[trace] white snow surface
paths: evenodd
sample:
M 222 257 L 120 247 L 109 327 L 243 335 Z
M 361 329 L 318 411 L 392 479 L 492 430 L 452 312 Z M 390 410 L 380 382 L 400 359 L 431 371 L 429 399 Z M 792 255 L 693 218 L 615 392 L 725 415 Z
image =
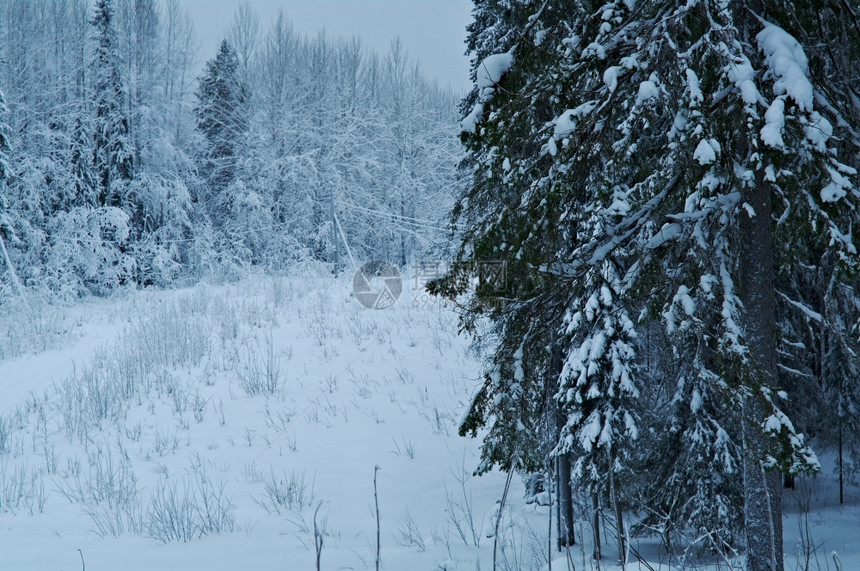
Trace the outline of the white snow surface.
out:
M 553 135 L 554 139 L 560 139 L 566 136 L 575 130 L 579 119 L 589 114 L 596 106 L 596 102 L 592 101 L 587 101 L 573 109 L 569 109 L 564 112 L 554 120 Z
M 658 98 L 660 93 L 658 88 L 655 82 L 650 79 L 645 81 L 640 84 L 637 96 L 636 103 L 637 106 L 641 105 L 646 102 Z
M 831 181 L 821 190 L 820 195 L 824 202 L 836 202 L 846 196 L 848 190 L 852 188 L 851 181 L 837 170 L 828 166 L 827 169 L 831 177 Z
M 461 122 L 461 129 L 466 132 L 475 133 L 477 128 L 477 124 L 483 119 L 483 103 L 477 103 L 473 109 Z
M 760 134 L 762 141 L 768 146 L 779 149 L 784 148 L 785 144 L 782 136 L 785 122 L 784 107 L 784 97 L 777 97 L 772 103 L 765 114 L 765 126 L 761 129 Z
M 697 107 L 704 99 L 697 74 L 693 70 L 688 68 L 686 71 L 687 85 L 687 90 L 689 94 L 691 103 L 691 107 Z
M 513 54 L 509 52 L 490 55 L 483 59 L 477 68 L 476 73 L 477 86 L 480 91 L 486 88 L 492 88 L 499 82 L 503 74 L 507 72 L 513 64 Z
M 622 69 L 621 66 L 610 66 L 604 71 L 603 78 L 605 84 L 610 92 L 614 92 L 617 86 L 618 80 L 618 76 Z
M 815 111 L 810 113 L 810 119 L 809 124 L 804 127 L 804 131 L 807 138 L 819 151 L 826 151 L 826 144 L 833 135 L 833 127 L 831 123 L 817 112 Z
M 492 54 L 481 61 L 476 70 L 476 84 L 478 91 L 478 100 L 470 113 L 462 120 L 460 125 L 463 132 L 475 133 L 478 125 L 483 119 L 484 107 L 483 103 L 489 98 L 500 79 L 510 68 L 513 64 L 513 53 Z
M 0 331 L 17 331 L 22 320 L 34 324 L 26 349 L 0 361 L 0 413 L 7 438 L 0 455 L 0 570 L 82 569 L 101 569 L 189 571 L 315 569 L 314 516 L 323 538 L 322 569 L 374 569 L 377 549 L 373 478 L 376 473 L 381 534 L 381 570 L 440 569 L 463 571 L 492 568 L 494 515 L 504 490 L 505 474 L 470 475 L 479 462 L 479 440 L 459 437 L 455 432 L 484 370 L 464 337 L 458 336 L 456 314 L 405 282 L 406 287 L 397 305 L 384 311 L 365 310 L 350 296 L 351 276 L 250 277 L 231 285 L 202 285 L 185 290 L 128 292 L 112 299 L 2 313 Z M 860 541 L 856 533 L 860 488 L 849 486 L 846 506 L 836 504 L 833 479 L 829 465 L 818 479 L 799 479 L 799 490 L 784 492 L 787 569 L 796 568 L 802 499 L 811 497 L 810 534 L 827 549 L 817 551 L 822 569 L 836 552 L 844 569 L 860 569 Z M 546 571 L 548 505 L 525 502 L 523 481 L 515 475 L 499 530 L 499 569 Z M 221 516 L 222 532 L 191 533 L 186 541 L 159 542 L 154 499 L 169 500 L 164 491 L 174 490 L 174 514 L 192 520 L 207 511 L 198 491 L 206 488 L 212 514 Z M 659 538 L 633 537 L 633 544 L 653 569 L 669 570 Z M 604 420 L 595 415 L 582 435 L 591 443 L 607 438 Z M 590 529 L 583 529 L 584 540 L 570 551 L 575 561 L 588 561 Z M 616 571 L 617 552 L 607 539 L 600 569 Z M 251 394 L 243 387 L 273 380 L 272 392 Z M 552 553 L 552 569 L 566 569 L 566 554 Z M 114 537 L 110 526 L 127 528 Z M 127 529 L 135 522 L 143 527 L 136 533 Z M 587 528 L 589 517 L 577 519 Z
M 646 245 L 646 248 L 653 249 L 661 246 L 667 242 L 677 239 L 682 233 L 683 227 L 680 223 L 665 223 L 658 232 L 650 239 Z
M 755 72 L 749 60 L 745 58 L 741 61 L 728 66 L 727 73 L 730 81 L 732 81 L 740 91 L 742 99 L 747 106 L 753 106 L 760 100 L 760 94 L 755 83 Z
M 716 161 L 717 156 L 720 146 L 716 140 L 710 139 L 704 139 L 699 142 L 694 152 L 693 158 L 702 166 L 710 164 Z
M 780 27 L 770 23 L 765 23 L 763 29 L 756 37 L 760 49 L 764 54 L 771 74 L 774 80 L 773 90 L 775 95 L 786 95 L 793 99 L 802 110 L 813 111 L 813 88 L 808 76 L 808 60 L 803 48 L 796 39 Z

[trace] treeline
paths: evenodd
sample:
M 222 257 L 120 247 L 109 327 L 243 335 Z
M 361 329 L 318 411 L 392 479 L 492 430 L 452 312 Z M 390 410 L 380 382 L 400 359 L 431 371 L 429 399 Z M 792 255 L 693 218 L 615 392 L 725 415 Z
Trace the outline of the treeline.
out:
M 16 286 L 66 296 L 102 294 L 124 284 L 164 286 L 213 274 L 231 276 L 252 266 L 279 270 L 299 261 L 318 261 L 342 270 L 350 259 L 379 258 L 405 265 L 433 248 L 456 190 L 456 97 L 425 79 L 397 40 L 383 57 L 365 49 L 359 41 L 298 34 L 283 14 L 265 31 L 248 2 L 238 8 L 226 38 L 199 71 L 195 27 L 178 0 L 10 0 L 0 4 L 0 89 L 6 100 L 0 112 L 2 169 L 0 235 L 8 253 L 0 269 L 2 294 Z

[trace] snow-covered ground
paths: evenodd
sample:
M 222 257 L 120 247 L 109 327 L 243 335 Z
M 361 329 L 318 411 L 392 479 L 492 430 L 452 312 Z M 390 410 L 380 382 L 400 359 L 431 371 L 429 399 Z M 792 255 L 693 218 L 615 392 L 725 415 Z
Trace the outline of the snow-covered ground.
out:
M 151 569 L 315 569 L 318 555 L 321 569 L 375 569 L 378 529 L 382 569 L 493 569 L 495 516 L 507 476 L 496 472 L 475 478 L 479 442 L 457 436 L 457 426 L 480 375 L 480 363 L 458 331 L 454 312 L 407 288 L 396 306 L 382 311 L 365 310 L 352 298 L 349 278 L 310 277 L 248 278 L 241 283 L 164 292 L 145 291 L 64 308 L 36 304 L 30 311 L 2 315 L 0 336 L 0 570 Z M 836 569 L 834 552 L 844 571 L 860 568 L 860 492 L 852 486 L 848 505 L 840 508 L 831 476 L 824 475 L 785 494 L 787 569 Z M 524 503 L 524 485 L 514 476 L 496 542 L 498 569 L 547 569 L 548 508 Z M 555 553 L 552 569 L 615 569 L 614 541 L 605 535 L 605 557 L 598 567 L 579 545 L 563 556 Z M 633 539 L 633 545 L 649 563 L 631 563 L 628 568 L 678 569 L 659 554 L 659 541 Z M 592 533 L 586 519 L 577 532 L 587 541 Z M 729 569 L 740 563 L 718 562 L 712 568 Z

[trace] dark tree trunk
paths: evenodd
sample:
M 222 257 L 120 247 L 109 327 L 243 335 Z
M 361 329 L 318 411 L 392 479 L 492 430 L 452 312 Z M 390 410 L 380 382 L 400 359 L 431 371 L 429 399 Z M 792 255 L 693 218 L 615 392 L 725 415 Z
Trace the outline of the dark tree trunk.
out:
M 600 560 L 602 556 L 601 549 L 600 520 L 599 498 L 596 492 L 592 496 L 593 518 L 592 527 L 593 525 L 593 560 Z
M 571 478 L 570 454 L 564 454 L 557 457 L 556 463 L 557 516 L 558 538 L 557 542 L 559 550 L 565 547 L 575 545 L 573 505 Z M 549 378 L 546 386 L 554 386 L 556 380 L 561 373 L 563 366 L 563 356 L 560 346 L 556 343 L 552 351 L 550 380 Z M 559 407 L 555 404 L 556 426 L 555 442 L 559 442 L 561 437 L 562 415 Z
M 783 571 L 782 515 L 781 498 L 782 480 L 777 470 L 765 471 L 762 464 L 766 446 L 766 438 L 760 427 L 764 414 L 759 388 L 772 386 L 776 377 L 776 352 L 772 218 L 770 189 L 759 173 L 753 187 L 744 192 L 744 199 L 753 209 L 752 214 L 745 209 L 741 213 L 741 277 L 740 292 L 744 313 L 744 336 L 749 348 L 751 394 L 744 403 L 743 466 L 744 490 L 744 512 L 747 541 L 747 571 Z
M 774 253 L 771 190 L 760 167 L 751 185 L 742 189 L 742 201 L 752 208 L 740 208 L 740 281 L 738 288 L 743 308 L 743 335 L 749 349 L 749 378 L 742 380 L 752 393 L 745 399 L 743 409 L 743 454 L 744 516 L 747 541 L 747 571 L 783 571 L 782 478 L 777 470 L 766 471 L 762 463 L 766 448 L 766 437 L 760 426 L 764 418 L 764 408 L 759 388 L 774 386 L 776 378 L 776 328 L 774 290 Z M 747 45 L 749 53 L 757 53 L 755 36 L 763 28 L 759 16 L 764 13 L 762 0 L 746 0 L 733 10 L 740 41 Z M 736 134 L 734 153 L 741 164 L 754 163 L 753 154 L 759 150 L 752 147 L 750 141 L 758 138 L 756 129 L 752 132 L 740 126 Z
M 610 452 L 609 459 L 609 473 L 608 471 L 610 499 L 616 520 L 616 530 L 618 545 L 618 563 L 624 568 L 627 562 L 627 540 L 622 507 L 620 502 L 618 489 L 613 468 L 615 461 L 614 455 Z
M 838 434 L 838 467 L 839 489 L 839 503 L 844 505 L 844 474 L 843 472 L 844 468 L 843 445 L 843 432 L 842 419 L 840 416 Z
M 574 523 L 572 493 L 571 482 L 571 466 L 569 454 L 565 454 L 558 457 L 556 464 L 557 468 L 557 472 L 558 516 L 557 520 L 558 530 L 558 546 L 559 550 L 565 547 L 575 545 Z

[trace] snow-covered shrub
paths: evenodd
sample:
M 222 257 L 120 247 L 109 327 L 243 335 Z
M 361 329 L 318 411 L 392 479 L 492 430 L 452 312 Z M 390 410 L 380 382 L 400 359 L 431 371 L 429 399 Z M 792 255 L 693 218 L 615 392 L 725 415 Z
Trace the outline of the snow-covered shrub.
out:
M 105 294 L 130 281 L 134 276 L 136 261 L 129 252 L 130 218 L 124 211 L 115 207 L 76 207 L 67 212 L 60 212 L 48 222 L 49 243 L 45 255 L 45 282 L 51 291 L 66 296 L 75 296 L 87 293 Z
M 4 415 L 0 415 L 0 455 L 7 453 L 8 451 L 11 427 L 9 422 Z
M 26 463 L 13 465 L 5 461 L 0 464 L 0 511 L 7 511 L 16 512 L 20 510 L 26 511 L 30 515 L 43 512 L 47 499 L 47 493 L 42 472 L 37 468 Z
M 294 471 L 289 473 L 285 471 L 277 475 L 273 470 L 264 483 L 265 498 L 254 500 L 268 513 L 280 514 L 284 511 L 300 511 L 315 503 L 314 485 L 312 481 L 309 487 L 304 472 Z
M 150 175 L 142 175 L 130 184 L 135 203 L 140 205 L 140 211 L 134 215 L 140 219 L 136 221 L 141 234 L 132 245 L 131 249 L 137 262 L 137 283 L 164 286 L 172 284 L 187 270 L 183 271 L 188 259 L 187 251 L 193 239 L 191 216 L 192 205 L 189 191 L 182 180 Z
M 121 380 L 116 378 L 112 369 L 107 361 L 97 361 L 88 367 L 84 367 L 78 372 L 61 382 L 58 388 L 62 397 L 59 411 L 62 418 L 62 426 L 70 440 L 74 437 L 86 442 L 90 431 L 99 426 L 103 420 L 117 420 L 124 414 L 128 407 L 125 387 L 120 384 Z
M 163 543 L 174 541 L 186 542 L 207 535 L 233 531 L 235 527 L 235 519 L 232 513 L 231 499 L 225 496 L 225 483 L 214 484 L 210 481 L 204 469 L 198 466 L 193 471 L 194 475 L 192 479 L 184 478 L 178 483 L 161 480 L 151 495 L 150 504 L 144 517 L 145 534 Z
M 262 351 L 256 348 L 250 347 L 240 352 L 239 359 L 234 369 L 239 379 L 241 388 L 249 395 L 267 394 L 271 395 L 276 393 L 284 380 L 285 374 L 281 369 L 280 360 L 275 352 L 271 335 L 266 338 L 266 344 Z
M 34 292 L 23 298 L 16 296 L 0 297 L 0 320 L 4 325 L 0 330 L 0 360 L 17 356 L 32 350 L 45 350 L 53 348 L 66 341 L 75 334 L 75 323 L 66 310 L 52 303 L 39 292 Z M 0 288 L 0 295 L 4 294 L 2 288 Z

